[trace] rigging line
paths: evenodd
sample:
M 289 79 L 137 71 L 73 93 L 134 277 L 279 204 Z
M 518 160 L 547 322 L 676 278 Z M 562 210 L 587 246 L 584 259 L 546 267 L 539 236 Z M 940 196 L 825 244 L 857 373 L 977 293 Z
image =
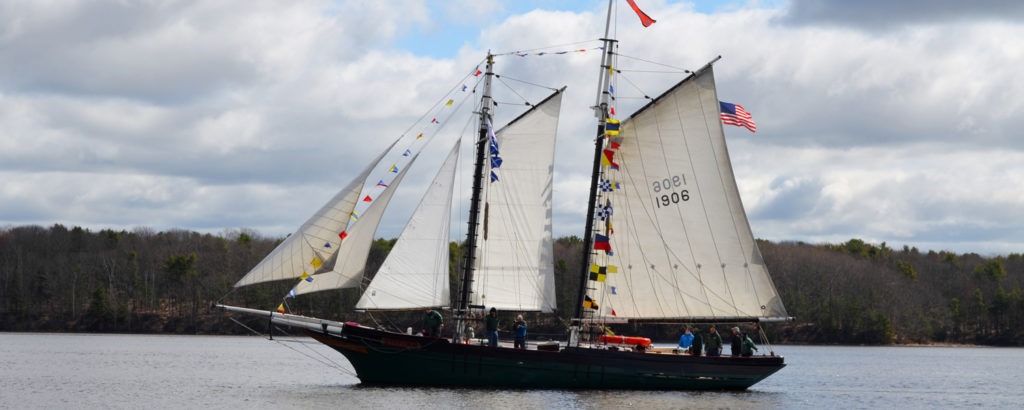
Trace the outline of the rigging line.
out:
M 221 301 L 235 292 L 240 288 L 234 287 L 232 287 L 227 293 L 223 295 L 218 299 L 216 301 L 214 304 L 221 304 Z
M 455 232 L 458 238 L 466 238 L 468 226 L 468 221 L 461 219 L 463 215 L 468 215 L 468 211 L 463 209 L 463 201 L 453 199 L 453 202 L 457 204 L 458 217 L 455 218 L 456 228 Z M 465 188 L 462 178 L 457 177 L 460 175 L 466 175 L 472 161 L 457 161 L 457 171 L 454 180 L 458 194 L 455 198 L 462 198 L 465 192 Z M 459 135 L 460 141 L 468 140 L 467 131 L 475 122 L 474 116 L 468 116 L 462 130 Z M 456 278 L 462 278 L 458 270 L 461 264 L 456 262 L 455 267 Z M 458 245 L 456 247 L 457 256 L 456 261 L 460 260 L 463 256 Z M 449 301 L 443 301 L 450 306 L 454 305 L 451 298 L 453 295 L 449 294 Z M 464 144 L 471 152 L 476 145 L 471 144 Z M 451 244 L 451 233 L 447 239 Z M 449 266 L 451 259 L 451 255 L 449 255 Z M 450 230 L 451 221 L 449 221 L 449 228 Z M 459 156 L 463 155 L 460 151 Z M 450 287 L 450 278 L 448 281 Z M 475 85 L 473 92 L 475 93 Z M 467 148 L 460 148 L 460 150 Z M 449 218 L 451 216 L 449 211 Z
M 532 106 L 532 104 L 524 97 L 517 91 L 506 83 L 500 76 L 496 76 L 498 81 L 506 87 L 511 91 L 517 96 L 525 102 L 527 106 Z
M 280 340 L 275 340 L 276 343 L 289 349 L 297 353 L 320 363 L 324 365 L 346 373 L 352 376 L 357 377 L 354 372 L 342 367 L 338 364 L 332 361 L 326 361 L 318 359 L 315 357 L 299 350 L 287 344 Z M 312 349 L 308 345 L 307 348 Z
M 428 289 L 416 290 L 422 294 L 432 294 L 437 291 L 435 283 L 434 288 Z M 368 275 L 364 275 L 363 282 L 366 282 L 364 289 L 364 294 L 367 287 L 372 283 L 372 279 Z M 384 262 L 378 270 L 378 272 L 374 274 L 374 278 L 376 278 L 377 273 L 380 273 L 380 268 L 384 268 L 389 262 L 390 258 L 386 258 Z M 435 255 L 447 250 L 446 246 L 444 249 L 435 250 Z M 417 210 L 422 204 L 422 198 L 420 203 L 417 207 Z M 382 289 L 376 289 L 376 291 L 381 291 L 388 293 Z M 470 121 L 472 120 L 467 120 L 467 126 Z M 405 235 L 405 230 L 403 230 L 402 234 Z M 408 229 L 409 222 L 406 223 Z M 465 127 L 464 125 L 463 131 L 465 131 Z M 446 219 L 450 219 L 450 215 Z M 450 238 L 446 238 L 445 237 L 446 241 Z M 410 218 L 410 223 L 412 217 L 413 215 Z M 402 296 L 400 295 L 393 295 L 396 296 Z M 403 298 L 398 298 L 401 300 Z
M 468 93 L 461 98 L 457 104 L 455 104 L 448 116 L 444 117 L 444 120 L 438 127 L 422 144 L 424 147 L 427 145 L 448 126 L 449 121 L 448 120 L 457 113 L 473 93 Z M 412 147 L 416 140 L 413 140 L 404 146 L 408 149 Z M 415 157 L 405 162 L 405 166 L 409 166 L 415 159 Z M 422 148 L 416 152 L 417 157 L 422 150 Z M 365 182 L 364 185 L 370 184 L 372 182 Z M 475 93 L 475 84 L 473 92 Z M 472 115 L 468 117 L 472 119 Z M 358 220 L 353 223 L 358 223 Z M 415 123 L 419 123 L 419 119 L 418 121 Z
M 677 99 L 671 99 L 675 109 L 675 119 L 679 126 L 683 138 L 681 138 L 686 157 L 691 178 L 696 184 L 696 173 L 693 165 L 694 163 L 688 141 L 686 137 L 686 131 L 682 119 L 679 112 L 680 108 Z M 695 257 L 695 253 L 693 247 L 693 242 L 689 240 L 690 234 L 683 214 L 683 210 L 680 208 L 677 213 L 682 226 L 682 232 L 687 241 L 687 245 L 690 256 L 690 262 L 695 266 L 699 265 Z M 714 311 L 707 293 L 707 287 L 703 285 L 703 281 L 700 275 L 700 267 L 696 275 L 685 266 L 683 270 L 696 278 L 704 291 L 704 299 L 710 312 Z M 671 248 L 666 248 L 669 254 L 677 260 L 681 261 L 683 259 Z M 678 275 L 674 275 L 677 282 L 677 287 L 681 288 L 682 284 L 678 283 L 679 278 Z M 687 305 L 684 299 L 683 304 L 687 311 L 692 313 Z M 683 178 L 684 187 L 686 185 L 684 173 Z M 656 114 L 657 110 L 651 110 Z M 697 194 L 701 194 L 699 188 Z
M 763 347 L 767 347 L 772 356 L 774 356 L 774 349 L 770 341 L 765 333 L 763 328 L 758 323 L 757 328 L 758 332 L 760 335 L 763 342 Z
M 400 326 L 396 325 L 394 321 L 387 315 L 383 315 L 383 320 L 387 322 L 386 324 L 390 326 L 395 331 L 398 333 L 402 333 Z M 381 329 L 386 329 L 386 327 L 381 324 L 374 315 L 372 311 L 367 311 L 366 313 L 375 324 L 376 328 Z
M 530 85 L 554 91 L 558 91 L 560 89 L 556 88 L 550 87 L 535 83 L 515 78 L 509 77 L 505 75 L 500 75 L 502 76 L 497 76 L 497 77 L 519 82 Z
M 670 68 L 681 71 L 684 73 L 692 73 L 692 71 L 684 68 L 678 67 L 673 66 L 657 62 L 641 58 L 627 55 L 616 52 L 615 54 L 619 56 L 648 63 Z
M 356 376 L 353 372 L 347 369 L 339 367 L 339 365 L 329 360 L 325 362 L 305 354 L 289 346 L 284 344 L 284 340 L 278 339 L 270 339 L 277 343 L 312 359 L 324 365 L 338 369 L 351 375 Z M 232 317 L 229 317 L 229 319 L 258 336 L 263 336 L 263 335 L 243 323 Z M 283 333 L 288 334 L 277 326 L 273 326 Z M 297 341 L 288 341 L 291 342 L 299 342 Z
M 696 279 L 704 293 L 704 300 L 709 309 L 712 309 L 711 300 L 708 294 L 709 290 L 702 278 L 700 274 L 700 269 L 698 266 L 698 272 L 695 274 L 684 265 L 684 271 L 688 273 Z M 696 260 L 692 259 L 694 252 L 692 246 L 692 242 L 688 241 L 687 243 L 690 249 L 691 261 L 696 267 L 697 263 Z M 673 252 L 671 248 L 666 248 L 676 260 L 683 260 Z M 684 137 L 683 142 L 688 156 L 690 152 L 687 141 Z M 642 207 L 646 214 L 647 214 L 648 220 L 653 220 L 647 207 Z M 725 298 L 713 291 L 710 291 L 713 295 L 724 301 L 726 300 Z M 684 289 L 678 287 L 674 290 L 681 292 L 686 292 L 687 295 L 691 295 Z M 661 237 L 663 242 L 665 241 L 661 231 L 657 231 Z M 655 274 L 663 278 L 665 277 L 659 272 L 655 271 Z M 641 172 L 646 176 L 646 170 Z M 693 169 L 691 164 L 691 173 L 693 173 Z M 634 129 L 638 129 L 638 127 L 634 127 Z M 684 235 L 688 236 L 684 231 Z M 682 127 L 681 122 L 679 127 Z M 699 187 L 698 188 L 698 192 L 700 192 Z M 646 256 L 645 258 L 645 264 L 646 262 Z
M 708 227 L 711 233 L 722 272 L 722 279 L 735 312 L 739 313 L 734 294 L 726 273 L 726 267 L 713 230 L 711 231 L 710 218 L 708 218 Z M 707 115 L 704 115 L 706 129 L 708 130 L 707 137 L 713 157 L 717 158 L 717 153 L 715 147 L 715 142 L 711 134 L 711 130 L 714 129 L 712 125 L 708 123 Z M 726 185 L 722 171 L 721 165 L 716 161 L 717 166 L 715 168 L 720 183 L 723 188 L 723 193 L 725 195 Z M 701 98 L 701 87 L 695 86 L 698 101 L 700 105 L 701 113 L 707 112 L 704 102 L 704 98 Z M 716 114 L 719 110 L 717 96 L 716 92 L 712 92 L 712 97 L 715 98 L 716 108 Z M 729 209 L 730 215 L 734 214 L 731 202 L 727 200 L 726 202 Z M 707 207 L 702 199 L 702 205 L 705 209 L 705 213 L 707 216 Z M 719 115 L 715 115 L 715 121 L 720 124 Z M 735 221 L 730 217 L 731 220 L 735 230 Z M 724 144 L 724 132 L 722 135 L 722 141 Z M 737 240 L 739 240 L 739 234 L 734 231 L 737 235 Z M 732 164 L 728 164 L 730 171 Z M 694 80 L 696 84 L 696 77 Z M 742 243 L 740 245 L 742 249 Z
M 645 73 L 669 74 L 677 75 L 683 72 L 678 71 L 672 71 L 650 70 L 643 70 L 621 69 L 616 69 L 616 72 Z
M 667 268 L 670 274 L 668 279 L 674 282 L 676 288 L 682 288 L 678 280 L 678 276 L 673 272 L 672 259 L 674 256 L 670 246 L 663 246 L 665 252 L 667 261 L 670 265 Z M 660 142 L 659 146 L 665 147 L 665 137 L 662 132 L 661 122 L 659 121 L 658 110 L 651 110 L 655 127 L 656 138 Z M 673 173 L 670 164 L 669 156 L 666 149 L 660 150 L 662 162 L 665 166 L 667 173 L 670 178 Z M 680 293 L 674 293 L 675 297 L 676 306 L 682 305 L 684 311 L 689 313 L 690 311 L 684 299 L 681 298 Z M 684 236 L 686 231 L 686 224 L 681 207 L 676 207 L 676 215 L 683 228 Z M 635 86 L 629 79 L 622 76 L 626 81 Z M 691 242 L 687 241 L 688 245 Z M 679 260 L 679 258 L 674 259 Z
M 644 261 L 644 265 L 643 269 L 648 272 L 647 276 L 651 292 L 658 301 L 657 305 L 660 309 L 663 316 L 667 316 L 663 307 L 667 304 L 661 302 L 662 296 L 658 285 L 654 280 L 656 277 L 667 283 L 671 283 L 671 281 L 657 270 L 651 266 L 652 259 L 643 248 L 639 248 L 640 258 Z M 667 242 L 664 237 L 662 230 L 655 228 L 661 224 L 656 215 L 652 215 L 647 207 L 643 206 L 641 201 L 640 208 L 645 215 L 647 220 L 652 222 L 652 225 L 659 236 L 663 244 Z M 638 183 L 637 179 L 631 179 L 630 183 L 627 189 L 633 189 L 638 199 L 642 197 L 638 187 L 644 186 L 648 186 L 646 182 Z M 646 170 L 648 163 L 642 156 L 638 145 L 637 154 L 641 156 L 638 160 L 640 173 L 645 177 L 649 174 Z M 632 290 L 637 287 L 631 279 L 630 284 L 630 296 L 634 301 L 634 306 L 639 306 Z M 629 163 L 628 159 L 623 155 L 620 159 L 621 167 L 628 169 Z M 632 207 L 626 202 L 626 212 L 630 217 L 629 219 L 635 221 L 633 217 Z M 633 233 L 633 239 L 639 243 L 638 231 L 630 228 L 629 232 Z M 635 131 L 639 142 L 639 127 L 634 126 Z M 634 222 L 632 226 L 640 226 L 639 223 Z M 672 262 L 666 258 L 667 264 Z M 677 287 L 678 292 L 683 291 Z M 656 118 L 653 122 L 657 123 Z M 662 246 L 663 249 L 668 247 Z
M 494 100 L 495 105 L 501 104 L 506 105 L 514 106 L 518 106 L 522 104 L 528 106 L 532 104 L 527 101 L 526 100 L 525 104 L 521 103 L 517 103 L 511 102 L 502 101 Z
M 704 297 L 705 302 L 710 309 L 711 305 L 710 298 L 708 294 L 709 291 L 705 283 L 700 275 L 699 268 L 697 274 L 687 269 L 684 270 L 697 280 L 705 294 Z M 631 182 L 628 186 L 634 188 L 641 186 L 646 186 L 646 184 L 642 182 L 638 184 L 636 179 L 630 176 L 629 181 Z M 640 206 L 646 216 L 648 221 L 653 221 L 654 219 L 651 215 L 648 207 Z M 641 257 L 644 261 L 646 267 L 650 260 L 641 249 Z M 723 301 L 727 301 L 727 299 L 713 291 L 710 291 L 712 295 Z M 697 298 L 682 288 L 676 288 L 674 291 L 683 292 L 692 297 Z M 654 273 L 655 274 L 663 279 L 666 279 L 664 275 L 656 270 Z M 679 260 L 683 259 L 673 252 L 672 256 Z M 628 215 L 632 215 L 631 207 L 627 207 Z M 641 169 L 642 177 L 646 177 L 647 173 Z M 691 256 L 694 254 L 691 246 Z M 643 163 L 641 160 L 641 168 L 643 168 Z M 637 196 L 639 199 L 639 191 L 637 191 Z M 664 237 L 662 236 L 662 241 L 665 241 Z M 636 219 L 631 217 L 631 221 Z M 696 265 L 696 261 L 692 262 Z M 657 232 L 661 235 L 660 231 Z M 634 121 L 638 121 L 636 118 Z M 686 143 L 684 139 L 684 144 Z
M 322 345 L 318 342 L 311 342 L 295 340 L 289 342 L 303 345 L 310 351 L 314 353 L 325 361 L 333 364 L 331 367 L 358 378 L 357 374 L 352 370 L 350 370 L 342 365 L 341 363 L 334 360 L 329 357 L 321 352 L 317 350 L 313 347 Z
M 512 51 L 512 52 L 499 53 L 493 54 L 494 57 L 512 55 L 519 53 L 524 53 L 554 48 L 565 47 L 581 44 L 596 42 L 600 41 L 600 39 L 590 39 L 571 43 L 560 44 L 529 49 Z
M 510 233 L 513 238 L 511 246 L 513 251 L 513 267 L 515 271 L 528 271 L 531 275 L 521 275 L 520 278 L 524 278 L 527 282 L 531 282 L 533 289 L 538 291 L 537 293 L 540 297 L 541 301 L 544 301 L 543 295 L 539 291 L 543 290 L 543 286 L 538 280 L 537 276 L 532 275 L 532 267 L 536 266 L 529 257 L 529 253 L 523 245 L 524 243 L 519 231 L 515 226 L 523 226 L 523 222 L 520 218 L 518 225 L 515 221 L 517 215 L 513 212 L 508 212 L 510 208 L 505 208 L 504 218 L 500 221 L 506 233 Z M 512 194 L 511 190 L 504 186 L 499 190 L 504 204 L 512 204 L 516 203 Z M 521 280 L 514 281 L 516 294 L 520 307 L 523 303 L 518 296 L 522 296 Z M 505 180 L 506 184 L 510 181 Z
M 653 102 L 653 98 L 652 98 L 638 86 L 626 76 L 625 75 L 621 75 L 618 77 L 620 77 L 628 83 L 643 95 L 642 99 L 652 100 Z M 639 98 L 637 97 L 628 97 L 631 98 Z M 621 71 L 619 71 L 619 74 L 621 74 Z
M 753 235 L 745 210 L 742 205 L 742 199 L 738 190 L 738 186 L 735 182 L 735 174 L 732 168 L 728 153 L 728 148 L 724 136 L 724 130 L 722 130 L 722 149 L 733 181 L 732 188 L 738 202 L 739 212 L 742 214 L 746 229 L 742 231 L 744 234 L 749 232 L 752 239 L 751 245 L 754 252 L 761 254 Z M 741 234 L 742 227 L 738 224 L 734 218 L 730 218 L 736 235 L 737 241 L 743 252 L 744 266 L 750 286 L 754 293 L 758 306 L 767 306 L 765 302 L 761 299 L 761 294 L 758 290 L 752 274 L 748 257 L 748 250 L 743 246 L 746 235 Z M 717 87 L 712 87 L 712 94 L 716 103 L 719 102 L 717 94 Z M 777 296 L 778 292 L 775 288 L 773 283 L 769 281 L 769 287 Z M 735 213 L 732 201 L 727 201 L 731 213 Z M 763 269 L 763 275 L 757 276 L 768 276 L 766 265 Z M 722 128 L 721 121 L 716 117 L 718 129 Z M 724 184 L 724 178 L 720 173 L 719 175 Z M 762 315 L 767 312 L 761 311 Z M 698 87 L 698 96 L 700 91 Z M 702 104 L 703 109 L 703 99 Z
M 434 111 L 436 107 L 444 101 L 444 97 L 450 96 L 452 92 L 461 85 L 479 69 L 475 68 L 468 73 L 446 92 L 442 98 L 437 101 L 434 105 L 429 108 L 401 134 L 399 138 L 407 134 L 418 124 L 422 121 Z M 476 68 L 486 61 L 486 57 L 476 64 Z M 475 92 L 475 85 L 474 90 Z

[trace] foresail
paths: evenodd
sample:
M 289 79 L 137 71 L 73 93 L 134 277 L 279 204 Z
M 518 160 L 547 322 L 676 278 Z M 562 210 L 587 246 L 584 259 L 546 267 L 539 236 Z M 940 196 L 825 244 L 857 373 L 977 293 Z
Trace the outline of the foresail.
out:
M 335 289 L 352 288 L 359 286 L 372 243 L 374 235 L 391 198 L 403 179 L 410 166 L 418 158 L 417 153 L 383 191 L 348 229 L 346 237 L 341 243 L 337 252 L 332 270 L 326 272 L 313 275 L 306 279 L 300 281 L 294 288 L 296 295 Z
M 708 319 L 782 317 L 786 312 L 760 255 L 739 196 L 719 118 L 719 108 L 712 67 L 708 65 L 693 76 L 685 80 L 621 124 L 620 136 L 610 138 L 616 144 L 608 151 L 599 210 L 604 219 L 597 221 L 598 232 L 607 239 L 607 247 L 599 241 L 594 259 L 589 288 L 600 315 L 621 318 L 665 319 L 695 318 Z
M 362 310 L 411 309 L 445 306 L 449 304 L 449 239 L 453 187 L 460 145 L 458 140 L 427 190 L 399 238 L 357 303 L 356 308 Z
M 345 230 L 366 179 L 372 170 L 377 167 L 382 158 L 395 146 L 396 140 L 373 161 L 343 189 L 334 196 L 295 232 L 288 237 L 233 286 L 238 287 L 259 283 L 301 277 L 304 273 L 313 274 L 328 259 L 336 252 L 341 241 L 339 234 Z
M 498 180 L 486 183 L 486 196 L 478 233 L 479 248 L 471 304 L 510 310 L 551 312 L 556 308 L 552 254 L 552 179 L 556 130 L 558 123 L 562 92 L 558 91 L 496 133 L 501 160 L 500 168 L 493 169 Z

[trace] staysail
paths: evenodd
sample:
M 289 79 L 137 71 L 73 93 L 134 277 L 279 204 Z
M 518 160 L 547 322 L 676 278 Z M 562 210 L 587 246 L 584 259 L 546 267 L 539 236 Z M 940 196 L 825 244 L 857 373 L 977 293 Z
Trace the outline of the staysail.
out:
M 768 273 L 751 231 L 736 185 L 719 117 L 719 107 L 712 68 L 709 64 L 656 99 L 621 124 L 620 135 L 611 137 L 605 157 L 604 179 L 598 204 L 597 238 L 588 286 L 599 316 L 634 319 L 686 318 L 707 319 L 750 319 L 786 316 L 785 309 Z
M 235 288 L 259 283 L 300 277 L 305 273 L 312 274 L 337 251 L 341 240 L 340 234 L 348 224 L 350 215 L 355 208 L 366 178 L 398 141 L 397 139 L 344 188 L 335 195 L 295 232 L 291 235 L 234 285 Z
M 399 238 L 357 303 L 355 309 L 366 310 L 410 309 L 449 306 L 449 242 L 452 196 L 459 152 L 461 144 L 457 141 L 427 190 Z
M 403 179 L 411 165 L 420 154 L 416 153 L 388 186 L 371 204 L 351 226 L 348 230 L 346 238 L 342 241 L 337 252 L 332 270 L 326 272 L 313 275 L 305 280 L 301 280 L 294 288 L 295 294 L 298 295 L 327 290 L 358 287 L 362 278 L 374 235 L 391 198 Z
M 486 193 L 478 235 L 479 246 L 471 300 L 472 304 L 511 310 L 551 312 L 556 308 L 552 248 L 552 181 L 555 141 L 562 96 L 561 89 L 495 133 L 501 160 L 500 167 L 491 167 L 497 179 L 485 184 Z

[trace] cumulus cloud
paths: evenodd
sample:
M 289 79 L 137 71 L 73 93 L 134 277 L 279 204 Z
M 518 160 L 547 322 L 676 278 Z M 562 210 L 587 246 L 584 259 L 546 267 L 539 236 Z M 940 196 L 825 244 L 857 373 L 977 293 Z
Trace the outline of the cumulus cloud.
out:
M 783 19 L 787 23 L 803 25 L 840 25 L 870 29 L 887 29 L 904 26 L 908 24 L 929 24 L 979 20 L 1024 20 L 1024 3 L 995 0 L 977 0 L 968 2 L 953 0 L 911 0 L 903 1 L 867 0 L 854 2 L 839 0 L 790 0 L 787 13 Z
M 546 87 L 568 86 L 560 122 L 554 197 L 556 235 L 578 235 L 582 231 L 592 149 L 598 37 L 603 37 L 603 1 L 571 11 L 543 7 L 523 13 L 509 12 L 501 2 L 451 2 L 439 7 L 420 0 L 281 3 L 276 1 L 160 2 L 12 1 L 0 3 L 0 159 L 2 224 L 61 223 L 97 227 L 187 228 L 213 232 L 245 226 L 273 236 L 289 233 L 389 143 L 425 117 L 458 84 L 476 85 L 471 74 L 488 49 L 501 53 L 550 46 L 547 51 L 584 48 L 590 51 L 558 56 L 498 56 L 496 70 L 503 78 L 495 83 L 499 125 L 551 92 Z M 681 69 L 696 69 L 717 56 L 716 75 L 721 99 L 745 106 L 759 123 L 756 135 L 732 128 L 726 131 L 742 195 L 756 235 L 773 240 L 843 241 L 852 237 L 938 249 L 1001 252 L 1024 249 L 1012 211 L 1022 206 L 1021 175 L 1024 81 L 1015 71 L 1024 64 L 1024 46 L 1008 40 L 1024 36 L 1020 7 L 983 2 L 965 6 L 948 2 L 901 13 L 908 3 L 871 2 L 853 7 L 843 2 L 795 0 L 778 9 L 744 5 L 701 14 L 689 3 L 652 2 L 643 6 L 659 22 L 645 30 L 622 3 L 614 33 L 620 41 L 616 108 L 623 116 L 682 78 Z M 409 37 L 454 27 L 474 33 L 447 45 L 449 58 L 406 46 Z M 399 216 L 384 224 L 381 235 L 396 236 L 417 195 L 400 191 L 395 197 Z M 473 129 L 470 123 L 447 123 L 437 129 L 441 143 Z M 427 183 L 433 171 L 411 173 L 405 184 L 415 189 Z M 424 170 L 446 150 L 438 144 L 420 159 Z M 476 96 L 470 94 L 460 109 L 471 112 Z

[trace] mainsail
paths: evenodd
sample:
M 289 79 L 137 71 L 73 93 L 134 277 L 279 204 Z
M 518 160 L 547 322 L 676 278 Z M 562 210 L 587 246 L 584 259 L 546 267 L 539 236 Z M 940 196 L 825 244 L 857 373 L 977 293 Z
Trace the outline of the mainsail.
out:
M 555 141 L 562 96 L 561 89 L 497 132 L 496 137 L 502 161 L 499 168 L 492 168 L 498 179 L 485 184 L 485 201 L 482 220 L 478 230 L 479 246 L 471 304 L 510 310 L 551 312 L 556 308 L 552 248 L 552 181 Z
M 449 242 L 452 196 L 459 151 L 461 144 L 457 141 L 427 190 L 399 238 L 357 303 L 355 308 L 363 310 L 410 309 L 438 306 L 447 306 L 449 302 Z
M 366 178 L 398 141 L 397 139 L 344 188 L 335 195 L 295 232 L 291 235 L 233 286 L 237 288 L 258 283 L 299 277 L 308 272 L 312 274 L 329 258 L 336 252 L 341 241 L 339 234 L 344 230 L 354 209 Z
M 596 242 L 588 293 L 596 304 L 598 316 L 634 319 L 751 319 L 786 316 L 783 304 L 769 276 L 754 239 L 736 185 L 719 117 L 719 107 L 712 68 L 710 64 L 656 99 L 621 124 L 620 135 L 610 137 L 603 183 L 597 231 L 607 243 Z

